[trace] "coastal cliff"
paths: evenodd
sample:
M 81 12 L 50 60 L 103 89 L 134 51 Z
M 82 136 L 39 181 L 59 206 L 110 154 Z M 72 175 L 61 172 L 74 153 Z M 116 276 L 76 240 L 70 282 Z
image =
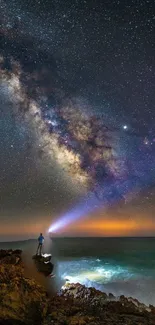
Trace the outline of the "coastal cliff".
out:
M 138 300 L 132 298 L 128 298 L 121 296 L 118 300 L 111 294 L 108 295 L 93 288 L 87 288 L 79 284 L 66 284 L 63 288 L 60 294 L 49 296 L 44 288 L 38 284 L 35 280 L 26 278 L 24 275 L 24 265 L 22 259 L 22 252 L 19 250 L 0 250 L 0 325 L 4 324 L 13 325 L 25 325 L 27 324 L 48 325 L 52 324 L 57 325 L 97 325 L 101 324 L 108 325 L 155 325 L 155 307 L 151 306 L 147 307 L 143 304 L 139 303 Z

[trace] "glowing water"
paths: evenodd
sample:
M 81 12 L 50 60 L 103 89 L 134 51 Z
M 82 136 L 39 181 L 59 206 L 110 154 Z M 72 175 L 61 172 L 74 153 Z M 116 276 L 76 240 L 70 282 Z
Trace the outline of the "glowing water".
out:
M 61 239 L 57 244 L 60 253 L 58 265 L 58 276 L 66 282 L 80 283 L 89 287 L 92 286 L 100 290 L 108 293 L 111 292 L 117 296 L 124 294 L 126 296 L 131 296 L 146 304 L 151 304 L 155 305 L 155 296 L 154 292 L 155 282 L 155 258 L 154 254 L 155 246 L 155 239 L 150 239 L 146 238 L 142 239 L 121 238 L 113 239 L 108 238 L 96 239 L 92 239 Z

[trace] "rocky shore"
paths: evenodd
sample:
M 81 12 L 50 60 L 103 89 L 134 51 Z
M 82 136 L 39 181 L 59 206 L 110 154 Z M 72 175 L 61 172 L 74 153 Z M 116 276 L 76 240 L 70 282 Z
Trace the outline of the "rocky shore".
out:
M 37 284 L 35 280 L 26 278 L 24 275 L 24 267 L 22 259 L 22 252 L 19 250 L 0 250 L 0 325 L 4 324 L 9 325 L 24 325 L 28 324 L 47 325 L 53 324 L 56 325 L 62 324 L 60 325 L 97 325 L 101 324 L 106 325 L 155 325 L 155 307 L 151 306 L 147 307 L 143 304 L 139 303 L 136 299 L 131 298 L 127 298 L 123 296 L 116 298 L 111 294 L 107 295 L 93 288 L 87 288 L 79 284 L 67 284 L 62 288 L 62 292 L 53 296 L 49 296 L 43 287 Z

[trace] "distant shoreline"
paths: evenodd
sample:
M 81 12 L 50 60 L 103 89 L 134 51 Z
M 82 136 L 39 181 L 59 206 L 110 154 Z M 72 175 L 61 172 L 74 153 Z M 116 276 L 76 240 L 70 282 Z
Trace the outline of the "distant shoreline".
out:
M 95 237 L 96 236 L 87 236 L 89 237 L 83 236 L 79 236 L 75 237 L 69 236 L 54 236 L 50 238 L 53 239 L 85 239 L 96 239 L 94 240 L 101 239 L 155 239 L 155 236 L 101 236 L 103 237 L 99 236 Z M 0 244 L 15 243 L 21 242 L 20 243 L 24 242 L 33 241 L 37 241 L 37 238 L 30 238 L 26 239 L 10 240 L 8 240 L 0 241 Z

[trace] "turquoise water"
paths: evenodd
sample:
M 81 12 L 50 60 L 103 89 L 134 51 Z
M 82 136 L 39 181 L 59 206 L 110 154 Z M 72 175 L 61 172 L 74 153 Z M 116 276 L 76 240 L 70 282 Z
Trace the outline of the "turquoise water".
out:
M 45 252 L 53 254 L 53 261 L 55 265 L 55 279 L 56 280 L 51 280 L 51 287 L 54 281 L 56 282 L 56 288 L 60 288 L 67 280 L 70 282 L 78 282 L 87 286 L 92 286 L 103 291 L 108 293 L 111 292 L 115 295 L 118 296 L 122 294 L 134 297 L 148 305 L 149 304 L 155 305 L 155 238 L 60 238 L 51 240 L 47 239 L 45 242 Z M 30 256 L 30 259 L 27 258 L 27 263 L 28 269 L 32 254 L 34 254 L 37 245 L 37 241 L 26 241 L 28 242 L 5 243 L 1 243 L 1 248 L 22 248 L 26 257 Z
M 71 239 L 54 239 L 54 248 L 57 253 L 58 263 L 58 274 L 65 282 L 66 278 L 69 282 L 78 282 L 85 285 L 94 287 L 108 293 L 111 292 L 118 296 L 122 294 L 134 297 L 147 304 L 155 304 L 155 238 L 83 238 Z

